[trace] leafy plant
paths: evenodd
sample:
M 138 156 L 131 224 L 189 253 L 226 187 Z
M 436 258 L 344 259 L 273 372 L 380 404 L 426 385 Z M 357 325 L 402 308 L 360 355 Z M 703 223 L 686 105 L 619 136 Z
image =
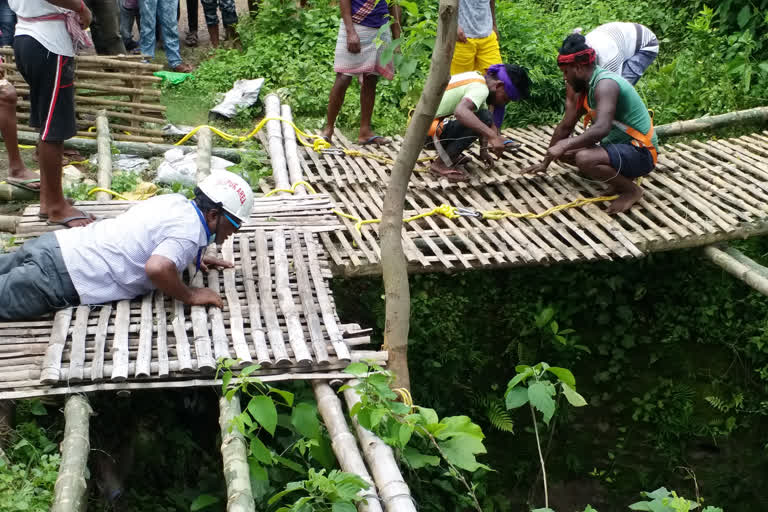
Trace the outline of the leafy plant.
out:
M 316 471 L 310 468 L 306 479 L 288 483 L 285 489 L 270 498 L 268 503 L 272 505 L 281 501 L 287 496 L 297 492 L 301 492 L 306 495 L 299 498 L 291 505 L 278 508 L 276 512 L 357 512 L 356 504 L 365 499 L 360 496 L 360 492 L 369 488 L 369 484 L 358 476 L 353 474 L 332 470 L 326 477 L 325 470 Z
M 486 453 L 483 430 L 466 416 L 453 416 L 440 419 L 433 409 L 417 406 L 410 406 L 398 401 L 398 394 L 391 389 L 394 379 L 391 373 L 372 363 L 352 363 L 344 371 L 359 378 L 360 382 L 354 386 L 342 386 L 341 390 L 353 388 L 361 399 L 350 411 L 351 415 L 357 418 L 361 425 L 377 434 L 385 443 L 395 447 L 408 466 L 414 469 L 440 466 L 443 462 L 447 467 L 447 475 L 461 484 L 466 490 L 471 500 L 471 507 L 483 512 L 473 487 L 462 472 L 473 473 L 481 469 L 489 470 L 487 466 L 477 461 L 476 456 Z
M 698 503 L 678 496 L 675 491 L 669 491 L 664 486 L 651 492 L 645 492 L 641 493 L 649 500 L 634 503 L 628 507 L 632 510 L 655 512 L 688 512 L 699 507 Z M 708 507 L 709 510 L 714 507 Z

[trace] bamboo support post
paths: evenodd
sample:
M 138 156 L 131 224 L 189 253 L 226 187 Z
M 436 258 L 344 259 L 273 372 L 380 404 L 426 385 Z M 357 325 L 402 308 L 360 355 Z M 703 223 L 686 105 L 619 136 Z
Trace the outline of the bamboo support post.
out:
M 78 512 L 84 509 L 84 501 L 87 501 L 86 491 L 87 487 L 86 476 L 87 462 L 90 448 L 89 437 L 89 417 L 94 413 L 86 399 L 80 395 L 74 395 L 67 399 L 64 412 L 65 418 L 65 427 L 64 438 L 61 445 L 62 455 L 59 472 L 54 489 L 55 494 L 51 512 Z
M 670 136 L 709 130 L 734 124 L 739 124 L 751 122 L 768 122 L 768 107 L 759 107 L 751 109 L 718 115 L 683 121 L 679 121 L 658 126 L 655 129 L 658 136 Z
M 0 183 L 0 201 L 24 201 L 33 200 L 39 198 L 38 193 L 17 187 L 4 183 Z
M 706 257 L 716 265 L 762 294 L 768 296 L 768 268 L 762 266 L 739 251 L 732 248 L 721 249 L 713 246 L 704 247 L 704 253 Z
M 197 162 L 196 182 L 199 183 L 203 180 L 210 174 L 212 145 L 212 132 L 207 126 L 198 131 L 197 158 L 196 164 Z
M 361 426 L 356 418 L 352 418 L 362 448 L 365 459 L 371 471 L 386 512 L 416 512 L 416 508 L 408 487 L 403 478 L 394 456 L 392 449 L 371 432 Z M 348 409 L 350 410 L 361 400 L 355 389 L 349 388 L 343 392 Z M 355 378 L 347 383 L 353 387 L 360 383 Z
M 358 507 L 358 512 L 381 512 L 382 509 L 375 485 L 362 458 L 355 438 L 349 429 L 343 411 L 341 401 L 327 382 L 314 380 L 312 384 L 321 417 L 328 430 L 331 439 L 332 447 L 340 466 L 343 471 L 357 475 L 370 485 L 369 490 L 361 491 L 360 495 L 366 499 L 366 503 L 361 503 Z
M 21 217 L 15 216 L 0 215 L 0 231 L 11 233 L 15 233 L 17 226 L 21 219 Z
M 274 181 L 275 180 L 275 189 L 286 189 L 290 188 L 290 181 L 288 174 L 281 127 L 281 122 L 276 120 L 268 121 L 266 126 L 267 130 L 269 157 L 272 164 Z M 276 117 L 280 116 L 280 102 L 279 97 L 275 94 L 269 94 L 264 98 L 265 112 L 265 117 Z M 287 193 L 281 192 L 277 195 L 287 195 Z
M 220 413 L 219 420 L 222 440 L 221 449 L 224 473 L 227 489 L 227 512 L 255 512 L 255 505 L 251 488 L 249 468 L 247 458 L 247 448 L 245 438 L 232 424 L 232 420 L 241 413 L 240 398 L 236 393 L 229 401 L 223 395 L 219 400 Z
M 113 142 L 113 146 L 123 154 L 130 154 L 143 157 L 149 157 L 161 155 L 171 149 L 180 149 L 185 153 L 197 150 L 195 146 L 190 146 L 166 144 L 123 142 Z M 97 143 L 95 139 L 71 138 L 63 143 L 64 148 L 76 149 L 83 152 L 94 153 L 97 149 Z M 241 149 L 213 147 L 212 155 L 229 160 L 236 163 L 241 161 L 241 156 L 245 151 Z M 19 143 L 24 144 L 37 145 L 38 134 L 30 132 L 19 131 Z M 3 185 L 0 183 L 0 198 L 2 198 Z
M 282 122 L 284 145 L 284 149 L 289 179 L 292 186 L 298 182 L 303 181 L 303 175 L 299 159 L 297 148 L 296 133 L 291 125 L 285 122 Z M 281 117 L 289 121 L 293 121 L 291 109 L 289 105 L 281 105 Z M 295 189 L 295 195 L 306 195 L 306 189 L 303 185 Z
M 97 132 L 98 168 L 97 183 L 100 188 L 110 189 L 112 178 L 112 157 L 111 152 L 109 126 L 105 110 L 100 110 L 96 120 Z M 95 199 L 98 201 L 108 201 L 111 197 L 110 193 L 100 191 L 96 193 Z

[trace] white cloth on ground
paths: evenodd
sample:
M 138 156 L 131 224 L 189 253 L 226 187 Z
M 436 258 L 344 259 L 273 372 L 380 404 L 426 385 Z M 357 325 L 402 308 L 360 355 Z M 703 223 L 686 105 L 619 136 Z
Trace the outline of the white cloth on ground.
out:
M 145 264 L 152 255 L 160 255 L 172 261 L 179 272 L 195 260 L 199 250 L 208 244 L 206 232 L 192 202 L 178 193 L 155 197 L 139 203 L 117 217 L 98 221 L 86 226 L 56 231 L 63 259 L 82 304 L 99 304 L 116 300 L 131 299 L 145 294 L 155 288 L 145 271 Z

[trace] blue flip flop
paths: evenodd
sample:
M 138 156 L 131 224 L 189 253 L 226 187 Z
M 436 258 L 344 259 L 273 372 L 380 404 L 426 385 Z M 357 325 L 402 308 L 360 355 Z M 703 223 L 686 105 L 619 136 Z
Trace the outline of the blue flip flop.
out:
M 357 142 L 361 145 L 377 145 L 375 146 L 383 145 L 387 145 L 391 143 L 391 141 L 380 135 L 375 135 L 363 142 Z M 386 142 L 374 142 L 379 139 L 382 139 Z

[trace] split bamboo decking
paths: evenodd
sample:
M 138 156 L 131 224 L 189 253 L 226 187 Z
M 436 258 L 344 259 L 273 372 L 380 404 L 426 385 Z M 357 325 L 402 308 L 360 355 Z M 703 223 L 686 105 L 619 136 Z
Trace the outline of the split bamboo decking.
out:
M 735 138 L 674 144 L 662 148 L 657 169 L 643 180 L 644 198 L 627 213 L 609 216 L 604 202 L 563 210 L 538 219 L 485 220 L 470 216 L 452 220 L 436 214 L 404 225 L 403 244 L 410 271 L 423 272 L 634 258 L 653 252 L 700 246 L 731 239 L 768 233 L 768 131 Z M 472 177 L 468 183 L 451 183 L 425 172 L 429 162 L 418 163 L 406 196 L 405 218 L 448 204 L 475 212 L 499 209 L 519 213 L 530 212 L 539 213 L 559 204 L 604 195 L 605 186 L 583 178 L 567 167 L 553 164 L 546 175 L 532 176 L 518 174 L 520 170 L 542 159 L 553 131 L 549 126 L 509 130 L 504 133 L 522 143 L 521 149 L 507 154 L 489 170 L 478 161 L 477 144 L 473 146 L 472 160 L 466 167 Z M 329 153 L 319 154 L 307 148 L 299 148 L 304 177 L 319 192 L 332 196 L 337 209 L 363 219 L 381 218 L 385 189 L 391 164 L 370 158 Z M 330 258 L 334 275 L 351 276 L 381 273 L 378 224 L 365 225 L 358 231 L 353 220 L 341 219 L 346 229 L 320 234 Z M 333 142 L 345 149 L 372 153 L 395 160 L 403 140 L 397 138 L 392 145 L 368 149 L 352 144 L 338 132 Z M 424 151 L 422 157 L 435 157 L 433 152 Z M 275 186 L 271 183 L 263 183 L 265 190 Z
M 215 371 L 219 358 L 240 358 L 242 365 L 259 364 L 261 369 L 252 374 L 266 380 L 344 378 L 340 371 L 351 361 L 370 359 L 385 363 L 386 353 L 354 349 L 370 341 L 365 330 L 339 322 L 329 284 L 331 272 L 316 233 L 340 228 L 326 196 L 265 198 L 255 202 L 251 225 L 222 246 L 219 254 L 236 265 L 231 269 L 196 272 L 192 266 L 183 276 L 192 286 L 207 286 L 217 291 L 225 300 L 225 308 L 188 307 L 157 292 L 138 299 L 93 307 L 83 306 L 62 310 L 51 316 L 35 321 L 0 323 L 0 399 L 103 390 L 171 388 L 216 384 Z M 34 205 L 27 209 L 18 240 L 41 233 L 42 228 Z M 82 209 L 111 216 L 131 206 L 129 202 L 88 202 Z

